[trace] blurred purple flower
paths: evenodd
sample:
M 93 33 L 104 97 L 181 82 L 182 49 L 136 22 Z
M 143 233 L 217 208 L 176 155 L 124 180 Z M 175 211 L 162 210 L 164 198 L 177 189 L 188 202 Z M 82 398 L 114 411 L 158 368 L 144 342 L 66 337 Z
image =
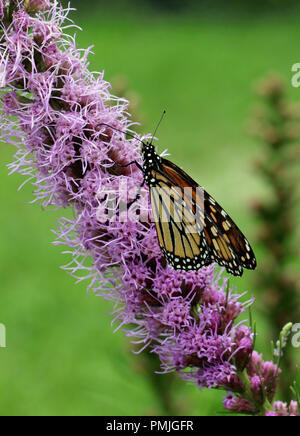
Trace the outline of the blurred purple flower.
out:
M 298 403 L 292 400 L 289 406 L 288 404 L 278 401 L 274 403 L 273 408 L 274 406 L 274 411 L 266 413 L 266 416 L 279 416 L 283 417 L 292 416 L 300 416 L 298 405 Z
M 16 159 L 10 166 L 11 171 L 23 174 L 35 187 L 35 201 L 46 207 L 73 207 L 74 219 L 61 218 L 57 223 L 56 244 L 67 246 L 73 260 L 64 268 L 80 281 L 88 278 L 90 290 L 115 303 L 114 323 L 144 349 L 148 346 L 161 358 L 163 372 L 176 370 L 183 379 L 193 381 L 201 388 L 220 388 L 230 392 L 223 405 L 230 411 L 253 413 L 263 407 L 264 392 L 270 402 L 274 398 L 278 377 L 277 368 L 271 363 L 264 363 L 259 355 L 253 351 L 253 334 L 250 328 L 235 322 L 253 300 L 243 304 L 233 290 L 228 288 L 228 280 L 216 273 L 214 264 L 197 272 L 182 272 L 172 270 L 161 255 L 149 202 L 144 196 L 130 209 L 128 220 L 127 202 L 134 199 L 143 176 L 135 166 L 124 168 L 119 166 L 135 160 L 141 162 L 139 139 L 126 140 L 126 136 L 100 124 L 106 123 L 125 132 L 132 127 L 127 114 L 128 103 L 111 95 L 109 83 L 105 82 L 101 73 L 97 75 L 89 73 L 87 58 L 91 50 L 78 50 L 74 38 L 64 33 L 69 9 L 65 9 L 56 1 L 24 1 L 12 3 L 15 7 L 8 26 L 1 24 L 0 46 L 2 85 L 1 101 L 3 114 L 0 123 L 2 140 L 17 147 Z M 248 376 L 251 380 L 249 391 L 245 383 Z M 6 13 L 0 0 L 0 14 Z M 141 216 L 151 219 L 135 219 Z

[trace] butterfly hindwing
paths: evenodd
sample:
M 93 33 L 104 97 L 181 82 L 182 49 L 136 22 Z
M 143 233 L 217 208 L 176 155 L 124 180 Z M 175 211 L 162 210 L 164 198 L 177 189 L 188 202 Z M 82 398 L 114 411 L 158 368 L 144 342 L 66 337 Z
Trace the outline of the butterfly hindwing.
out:
M 235 255 L 235 261 L 239 263 L 242 268 L 250 269 L 254 270 L 257 265 L 254 253 L 248 241 L 234 222 L 228 214 L 209 194 L 205 193 L 205 199 L 204 204 L 207 217 L 210 217 L 210 222 L 213 222 L 223 238 L 223 241 L 231 248 Z

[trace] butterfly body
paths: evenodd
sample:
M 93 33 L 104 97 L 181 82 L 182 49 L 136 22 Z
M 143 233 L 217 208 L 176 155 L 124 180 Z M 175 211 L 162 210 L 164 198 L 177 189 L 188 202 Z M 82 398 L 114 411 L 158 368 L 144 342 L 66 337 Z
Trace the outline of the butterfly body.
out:
M 173 163 L 163 158 L 157 154 L 153 145 L 149 143 L 143 143 L 142 149 L 144 182 L 150 188 L 151 202 L 159 243 L 163 254 L 170 266 L 177 270 L 191 271 L 196 270 L 215 262 L 224 267 L 231 275 L 242 276 L 244 268 L 249 269 L 256 269 L 256 259 L 248 241 L 233 221 L 225 211 L 203 188 L 181 169 Z
M 162 158 L 156 153 L 154 146 L 149 143 L 143 143 L 142 150 L 143 161 L 143 165 L 142 170 L 144 174 L 144 180 L 147 186 L 151 188 L 156 186 L 156 180 L 153 176 L 153 171 L 158 171 L 161 167 L 162 162 Z

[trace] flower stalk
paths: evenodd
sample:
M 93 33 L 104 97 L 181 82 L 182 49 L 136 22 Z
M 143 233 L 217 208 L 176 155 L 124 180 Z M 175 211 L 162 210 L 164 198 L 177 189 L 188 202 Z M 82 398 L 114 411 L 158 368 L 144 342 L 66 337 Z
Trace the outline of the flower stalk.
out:
M 164 376 L 157 374 L 160 369 L 160 362 L 158 356 L 153 353 L 149 349 L 145 349 L 142 353 L 136 354 L 134 367 L 138 367 L 140 371 L 142 370 L 144 375 L 149 379 L 157 400 L 157 404 L 159 404 L 161 409 L 165 415 L 172 416 L 182 415 L 184 412 L 182 404 L 186 401 L 177 401 L 176 394 L 176 388 L 180 382 L 174 373 L 164 374 Z M 129 102 L 128 110 L 131 115 L 131 120 L 138 125 L 139 127 L 143 118 L 140 107 L 140 96 L 129 88 L 126 77 L 120 76 L 116 76 L 112 81 L 112 88 L 115 94 Z

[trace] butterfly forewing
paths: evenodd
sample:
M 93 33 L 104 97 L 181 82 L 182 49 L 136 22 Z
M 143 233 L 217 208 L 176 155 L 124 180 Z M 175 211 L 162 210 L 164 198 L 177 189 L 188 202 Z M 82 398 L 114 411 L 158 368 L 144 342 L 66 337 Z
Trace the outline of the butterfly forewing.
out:
M 181 189 L 170 187 L 169 181 L 162 174 L 157 174 L 157 182 L 156 186 L 151 187 L 151 202 L 156 225 L 159 242 L 164 255 L 171 266 L 176 269 L 189 271 L 199 269 L 204 266 L 212 263 L 206 243 L 202 233 L 198 231 L 198 227 L 196 217 L 192 209 L 187 207 L 182 197 Z

